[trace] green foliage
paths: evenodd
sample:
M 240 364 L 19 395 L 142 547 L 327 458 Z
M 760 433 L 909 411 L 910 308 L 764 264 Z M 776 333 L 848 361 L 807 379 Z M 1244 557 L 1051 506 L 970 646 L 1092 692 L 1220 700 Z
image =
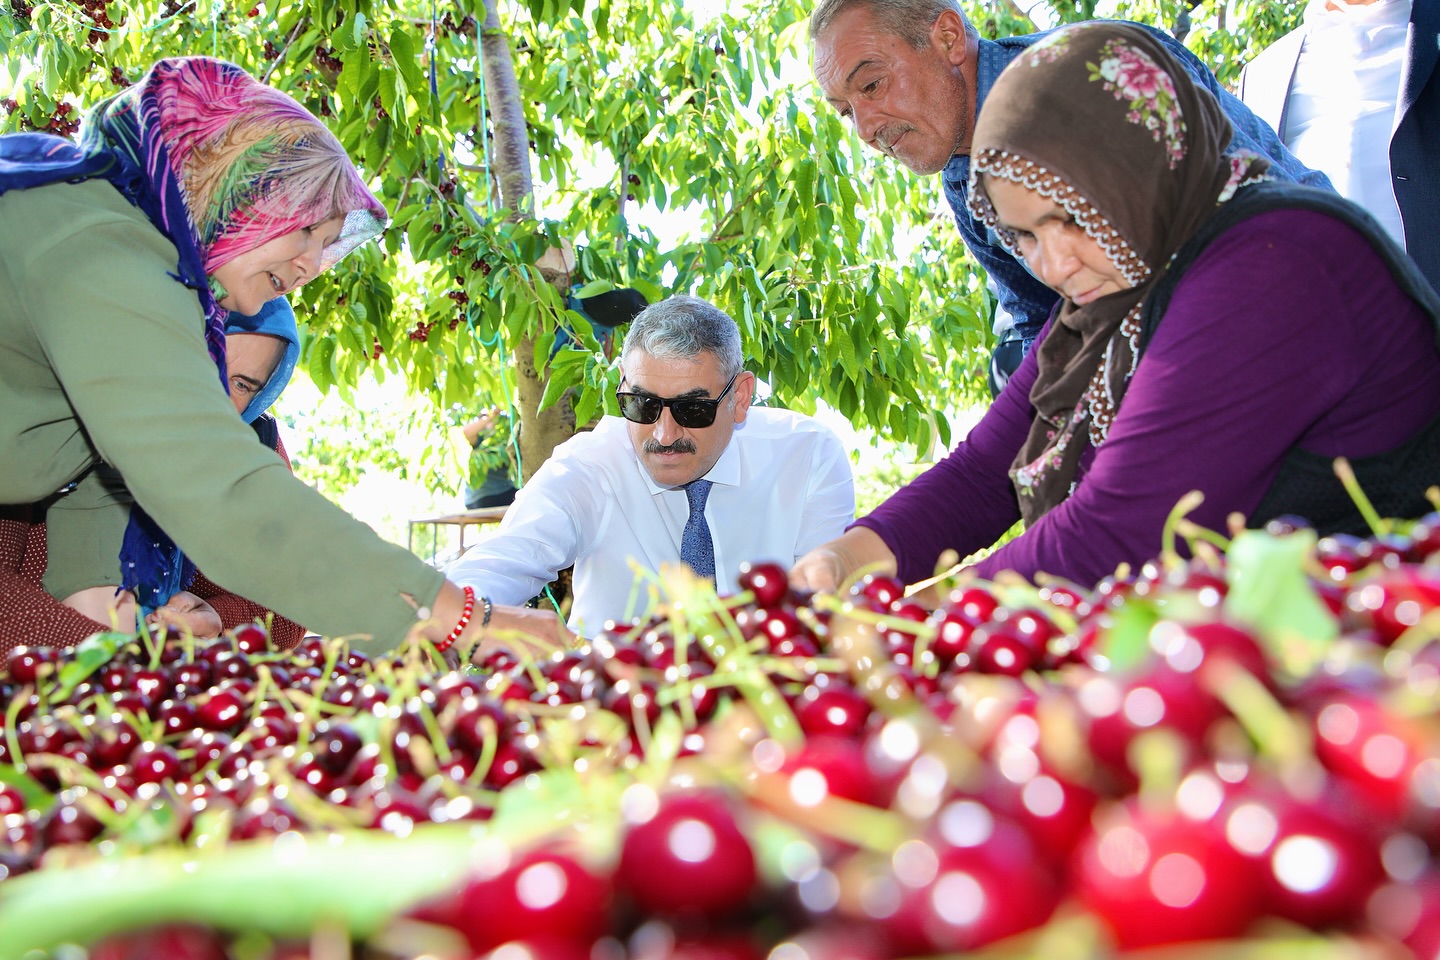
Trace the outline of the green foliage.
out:
M 1219 5 L 1222 11 L 1228 10 L 1231 18 L 1228 23 L 1222 18 L 1203 24 L 1195 17 L 1197 27 L 1187 42 L 1191 49 L 1211 66 L 1220 80 L 1233 88 L 1243 66 L 1257 54 L 1299 24 L 1306 0 L 1241 0 L 1235 4 Z M 1196 9 L 1201 10 L 1217 5 L 1212 3 Z
M 927 468 L 930 464 L 905 463 L 893 458 L 887 459 L 863 469 L 855 469 L 856 516 L 863 516 L 872 511 L 896 491 L 907 484 Z
M 502 471 L 510 475 L 512 483 L 515 479 L 514 456 L 512 451 L 513 437 L 512 422 L 508 416 L 496 417 L 494 426 L 480 438 L 476 446 L 471 450 L 468 461 L 468 483 L 473 487 L 479 487 L 492 471 Z
M 466 447 L 456 428 L 422 399 L 361 411 L 346 403 L 330 402 L 328 398 L 307 411 L 302 423 L 294 414 L 282 412 L 278 418 L 282 425 L 282 434 L 295 474 L 331 499 L 339 500 L 367 474 L 377 472 L 420 484 L 433 491 L 458 489 L 467 472 L 460 448 Z
M 965 254 L 932 178 L 920 179 L 863 149 L 843 121 L 820 100 L 809 78 L 803 0 L 746 0 L 701 23 L 683 5 L 647 0 L 535 0 L 501 5 L 499 17 L 512 51 L 543 219 L 510 217 L 494 198 L 492 92 L 484 87 L 477 23 L 486 19 L 481 0 L 454 0 L 437 6 L 412 0 L 253 0 L 255 5 L 194 4 L 178 0 L 113 0 L 103 9 L 112 29 L 69 0 L 10 0 L 12 14 L 0 16 L 0 91 L 10 87 L 18 109 L 0 117 L 0 131 L 46 126 L 64 103 L 72 118 L 164 56 L 203 53 L 228 58 L 290 93 L 329 122 L 395 218 L 384 239 L 342 262 L 328 278 L 304 288 L 295 304 L 305 326 L 304 367 L 318 388 L 349 398 L 363 376 L 398 376 L 433 409 L 432 421 L 480 396 L 512 398 L 514 349 L 526 337 L 544 362 L 561 318 L 577 329 L 578 343 L 548 359 L 546 404 L 572 388 L 580 421 L 612 407 L 616 370 L 584 323 L 531 265 L 547 247 L 566 237 L 577 247 L 576 281 L 638 285 L 652 293 L 692 292 L 716 302 L 739 320 L 752 366 L 784 405 L 808 412 L 823 398 L 864 431 L 927 448 L 933 425 L 948 444 L 948 424 L 925 413 L 981 396 L 991 317 L 981 275 Z M 1281 30 L 1299 4 L 1254 1 L 1229 25 L 1200 26 L 1207 5 L 1197 8 L 1192 42 L 1230 78 L 1244 58 Z M 981 31 L 995 36 L 1034 29 L 1014 4 L 971 4 Z M 1184 3 L 1138 0 L 1120 5 L 1138 19 L 1169 24 Z M 302 453 L 307 464 L 336 478 L 357 465 L 339 451 Z M 693 223 L 691 234 L 663 243 L 641 221 Z M 1054 1 L 1060 21 L 1090 16 L 1094 3 Z M 454 472 L 434 467 L 437 483 L 453 484 Z M 382 469 L 392 447 L 371 444 Z
M 1222 83 L 1233 87 L 1243 66 L 1259 52 L 1299 24 L 1307 0 L 1208 0 L 1202 3 L 1191 0 L 1119 0 L 1114 16 L 1149 23 L 1171 31 L 1182 21 L 1182 14 L 1188 14 L 1191 27 L 1185 38 L 1186 45 L 1211 68 Z

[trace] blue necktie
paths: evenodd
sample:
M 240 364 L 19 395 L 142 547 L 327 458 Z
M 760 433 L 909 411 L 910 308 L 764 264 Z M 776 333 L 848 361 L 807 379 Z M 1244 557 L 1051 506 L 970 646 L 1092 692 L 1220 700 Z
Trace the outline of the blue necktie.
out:
M 704 515 L 705 504 L 712 485 L 711 481 L 702 479 L 693 481 L 685 487 L 690 513 L 682 535 L 681 548 L 681 559 L 692 568 L 697 575 L 714 579 L 715 571 L 714 552 L 710 529 Z

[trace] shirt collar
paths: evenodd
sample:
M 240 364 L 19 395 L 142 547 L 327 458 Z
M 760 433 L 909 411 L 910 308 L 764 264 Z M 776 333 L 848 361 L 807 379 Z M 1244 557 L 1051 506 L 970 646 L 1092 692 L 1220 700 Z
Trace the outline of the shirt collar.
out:
M 998 43 L 979 36 L 977 59 L 977 88 L 974 92 L 975 103 L 974 109 L 977 118 L 989 91 L 1009 62 L 1005 49 Z
M 978 36 L 977 71 L 976 89 L 974 93 L 975 105 L 975 117 L 978 117 L 989 90 L 1009 62 L 1009 57 L 1001 44 Z M 970 157 L 966 155 L 953 155 L 940 175 L 951 189 L 964 189 L 969 177 Z
M 713 483 L 730 486 L 739 486 L 741 477 L 741 467 L 737 439 L 745 424 L 738 424 L 728 444 L 717 461 L 703 478 L 709 480 Z M 622 420 L 622 433 L 631 461 L 649 492 L 654 496 L 673 490 L 684 489 L 656 483 L 641 462 L 630 441 L 628 430 L 624 430 Z
M 969 171 L 969 163 L 970 159 L 968 155 L 954 155 L 947 163 L 941 175 L 949 189 L 964 190 L 967 186 Z

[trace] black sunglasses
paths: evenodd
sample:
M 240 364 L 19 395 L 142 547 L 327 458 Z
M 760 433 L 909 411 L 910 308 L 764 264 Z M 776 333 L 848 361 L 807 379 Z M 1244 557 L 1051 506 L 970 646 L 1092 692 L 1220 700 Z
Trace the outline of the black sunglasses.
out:
M 616 395 L 621 413 L 629 421 L 644 424 L 652 424 L 658 421 L 665 407 L 669 407 L 675 421 L 679 426 L 690 429 L 706 428 L 714 423 L 720 401 L 728 394 L 739 374 L 738 370 L 717 398 L 662 398 L 654 395 L 617 391 Z

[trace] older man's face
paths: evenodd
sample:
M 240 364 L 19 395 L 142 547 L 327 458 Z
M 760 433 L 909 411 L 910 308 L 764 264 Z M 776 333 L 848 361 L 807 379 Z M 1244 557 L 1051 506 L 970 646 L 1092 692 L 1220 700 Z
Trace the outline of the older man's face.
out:
M 742 371 L 718 407 L 714 423 L 705 428 L 683 427 L 676 422 L 671 408 L 666 405 L 656 423 L 644 424 L 626 420 L 626 426 L 638 458 L 655 482 L 663 486 L 677 487 L 704 476 L 713 467 L 729 443 L 736 425 L 745 420 L 754 391 L 755 379 L 752 373 Z M 728 383 L 720 359 L 706 352 L 694 360 L 655 358 L 637 350 L 626 354 L 622 362 L 623 370 L 622 391 L 669 399 L 719 397 Z
M 930 31 L 928 44 L 922 50 L 911 47 L 903 37 L 880 28 L 868 7 L 858 5 L 842 12 L 814 42 L 814 73 L 827 101 L 851 123 L 862 141 L 920 174 L 938 174 L 955 154 L 967 151 L 974 122 L 974 101 L 961 70 L 967 48 L 963 22 L 952 13 L 942 14 Z

